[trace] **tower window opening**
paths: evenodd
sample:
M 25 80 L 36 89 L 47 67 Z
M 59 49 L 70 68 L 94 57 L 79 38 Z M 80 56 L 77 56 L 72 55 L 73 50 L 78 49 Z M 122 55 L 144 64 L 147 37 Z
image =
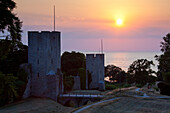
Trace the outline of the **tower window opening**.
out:
M 37 61 L 37 64 L 39 64 L 39 58 Z
M 39 79 L 39 73 L 38 71 L 37 76 Z

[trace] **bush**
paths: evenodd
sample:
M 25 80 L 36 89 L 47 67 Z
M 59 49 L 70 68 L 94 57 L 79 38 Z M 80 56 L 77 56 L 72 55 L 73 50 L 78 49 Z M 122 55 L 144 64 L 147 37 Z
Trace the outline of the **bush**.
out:
M 84 68 L 80 68 L 79 71 L 80 79 L 81 89 L 84 90 L 86 89 L 86 70 Z
M 136 84 L 136 87 L 141 88 L 142 88 L 142 84 Z
M 108 90 L 112 90 L 118 88 L 116 86 L 110 83 L 106 83 L 105 85 L 105 89 Z
M 168 73 L 163 73 L 163 80 L 164 80 L 166 84 L 170 85 L 170 72 L 166 72 Z
M 12 75 L 14 74 L 6 74 L 6 75 L 0 72 L 0 106 L 2 106 L 6 104 L 8 104 L 14 101 L 14 99 L 18 97 L 17 90 L 17 86 L 16 88 L 15 82 L 17 79 L 18 78 Z
M 157 91 L 159 91 L 159 88 L 155 87 L 153 88 Z
M 69 92 L 72 91 L 74 83 L 74 78 L 71 76 L 64 76 L 64 81 L 63 79 L 64 86 L 64 90 L 65 92 Z
M 125 84 L 124 83 L 123 88 L 127 88 L 132 86 L 129 84 Z
M 167 95 L 169 95 L 170 97 L 170 85 L 167 84 L 163 82 L 159 82 L 161 83 L 158 83 L 158 87 L 160 90 L 160 94 Z

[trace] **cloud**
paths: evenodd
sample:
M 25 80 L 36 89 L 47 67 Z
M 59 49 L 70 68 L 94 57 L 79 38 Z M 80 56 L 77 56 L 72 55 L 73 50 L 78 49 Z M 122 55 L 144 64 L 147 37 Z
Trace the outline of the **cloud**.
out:
M 128 28 L 124 28 L 120 29 L 112 27 L 102 26 L 95 26 L 97 25 L 92 26 L 86 25 L 88 26 L 79 26 L 75 25 L 77 26 L 61 26 L 63 27 L 57 26 L 57 30 L 61 31 L 62 35 L 62 49 L 63 51 L 68 50 L 91 51 L 99 51 L 101 38 L 102 39 L 104 40 L 105 50 L 108 51 L 159 51 L 160 47 L 159 49 L 160 42 L 162 39 L 162 37 L 168 33 L 168 29 L 164 27 L 160 26 L 161 27 L 156 27 L 153 25 L 135 27 L 130 29 Z M 26 45 L 27 43 L 27 31 L 33 31 L 31 30 L 40 31 L 51 31 L 53 30 L 53 26 L 49 25 L 24 25 L 23 29 L 24 29 L 23 37 L 23 41 Z

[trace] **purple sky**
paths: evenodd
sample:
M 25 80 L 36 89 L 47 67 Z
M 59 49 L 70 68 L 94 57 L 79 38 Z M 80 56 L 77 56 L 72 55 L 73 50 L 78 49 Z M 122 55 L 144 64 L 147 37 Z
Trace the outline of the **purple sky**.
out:
M 102 38 L 104 44 L 104 51 L 160 51 L 160 42 L 165 35 L 170 31 L 170 11 L 169 13 L 170 5 L 170 1 L 164 0 L 145 0 L 141 1 L 131 0 L 114 0 L 96 0 L 92 1 L 82 0 L 77 0 L 59 1 L 55 0 L 51 1 L 43 0 L 31 0 L 27 1 L 19 0 L 14 0 L 17 4 L 17 8 L 15 11 L 23 22 L 23 34 L 22 41 L 27 45 L 27 31 L 34 31 L 32 30 L 40 31 L 53 31 L 53 5 L 56 5 L 56 24 L 57 30 L 62 31 L 62 51 L 70 51 L 74 50 L 79 51 L 100 51 L 100 43 Z M 115 23 L 117 19 L 122 19 L 123 23 L 121 27 L 116 25 Z

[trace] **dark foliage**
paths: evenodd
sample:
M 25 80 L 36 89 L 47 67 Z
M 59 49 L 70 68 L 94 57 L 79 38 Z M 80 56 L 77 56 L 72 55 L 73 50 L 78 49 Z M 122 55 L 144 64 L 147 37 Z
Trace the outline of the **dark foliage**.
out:
M 64 74 L 65 72 L 66 77 L 67 76 L 71 75 L 74 76 L 78 75 L 78 72 L 80 68 L 85 68 L 85 55 L 82 53 L 77 52 L 77 53 L 73 51 L 74 52 L 68 53 L 70 52 L 64 52 L 61 57 L 61 69 Z
M 0 37 L 4 37 L 6 39 L 0 39 L 0 106 L 10 103 L 21 98 L 25 89 L 25 88 L 27 81 L 27 72 L 26 74 L 23 70 L 19 70 L 19 66 L 23 63 L 27 63 L 28 59 L 28 48 L 27 46 L 22 44 L 21 41 L 21 29 L 22 23 L 16 15 L 12 12 L 15 7 L 16 9 L 16 3 L 12 0 L 0 0 L 0 34 L 3 34 Z M 10 35 L 5 35 L 8 34 Z
M 8 39 L 9 38 L 13 40 L 13 42 L 17 41 L 21 41 L 21 34 L 22 30 L 21 29 L 22 23 L 18 17 L 12 12 L 15 7 L 16 9 L 16 3 L 12 0 L 0 0 L 0 32 L 5 33 L 3 32 L 7 31 L 11 34 L 8 36 L 4 36 Z
M 26 74 L 23 70 L 19 70 L 19 68 L 20 64 L 25 63 L 27 63 L 28 59 L 28 47 L 24 45 L 21 44 L 23 43 L 18 42 L 17 47 L 16 45 L 14 50 L 13 46 L 14 48 L 13 44 L 11 40 L 5 40 L 1 39 L 0 42 L 0 65 L 1 79 L 0 90 L 1 88 L 0 94 L 2 97 L 0 100 L 1 101 L 0 105 L 2 105 L 7 104 L 16 100 L 21 99 L 22 96 L 24 92 L 26 86 L 27 80 L 27 72 Z M 5 96 L 6 94 L 7 96 L 7 97 Z
M 6 75 L 0 72 L 0 106 L 13 102 L 15 98 L 16 99 L 18 97 L 17 90 L 16 92 L 17 88 L 15 84 L 16 79 L 17 81 L 17 77 L 15 77 L 11 74 L 6 74 Z
M 162 82 L 158 84 L 158 88 L 160 89 L 160 94 L 167 95 L 169 95 L 170 97 L 170 85 L 169 85 L 164 82 Z
M 28 48 L 27 46 L 22 44 L 23 43 L 17 42 L 19 43 L 16 47 L 15 45 L 15 49 L 13 49 L 13 44 L 11 40 L 0 40 L 0 65 L 1 63 L 0 67 L 0 71 L 5 74 L 10 73 L 11 73 L 15 76 L 17 76 L 18 68 L 19 70 L 19 65 L 23 63 L 27 63 L 28 59 Z
M 105 82 L 105 89 L 108 90 L 113 90 L 117 88 L 116 86 L 111 83 L 107 82 Z
M 82 53 L 76 52 L 72 51 L 74 52 L 69 53 L 71 52 L 64 52 L 61 57 L 61 68 L 62 72 L 64 75 L 64 87 L 65 91 L 71 91 L 73 87 L 74 83 L 74 81 L 73 77 L 70 76 L 78 76 L 76 75 L 80 76 L 81 84 L 81 88 L 84 89 L 85 89 L 86 83 L 86 78 L 85 63 L 86 59 L 85 61 L 85 55 Z
M 158 59 L 158 63 L 159 62 L 157 75 L 159 79 L 157 80 L 163 80 L 163 82 L 158 84 L 158 86 L 160 89 L 160 94 L 166 95 L 170 95 L 170 33 L 168 33 L 164 38 L 163 36 L 163 41 L 162 41 L 160 46 L 161 48 L 161 52 L 162 52 L 164 53 L 159 56 L 157 54 L 155 57 L 157 61 Z
M 152 83 L 156 81 L 156 77 L 153 76 L 154 72 L 155 73 L 151 68 L 151 67 L 153 64 L 154 66 L 153 61 L 149 61 L 146 59 L 137 59 L 139 60 L 134 61 L 130 66 L 128 69 L 128 74 L 129 72 L 128 78 L 128 82 L 130 83 L 134 83 L 144 85 L 147 83 Z
M 126 76 L 126 72 L 124 71 L 120 68 L 116 66 L 112 65 L 107 65 L 105 68 L 105 77 L 107 77 L 107 75 L 110 79 L 111 80 L 115 81 L 113 80 L 115 80 L 119 83 L 122 82 L 120 83 L 125 82 Z
M 65 76 L 64 74 L 63 78 L 64 76 L 63 80 L 64 86 L 64 91 L 65 93 L 68 92 L 72 91 L 74 83 L 74 79 L 73 76 Z
M 161 48 L 161 52 L 162 50 L 163 54 L 159 56 L 157 55 L 155 56 L 156 60 L 158 60 L 159 63 L 158 68 L 158 74 L 159 80 L 163 80 L 162 74 L 163 75 L 165 73 L 170 72 L 170 33 L 168 34 L 164 37 L 163 36 L 163 41 L 162 41 L 160 46 Z
M 84 90 L 86 89 L 86 70 L 84 68 L 80 68 L 79 71 L 80 81 L 81 85 L 81 89 Z

